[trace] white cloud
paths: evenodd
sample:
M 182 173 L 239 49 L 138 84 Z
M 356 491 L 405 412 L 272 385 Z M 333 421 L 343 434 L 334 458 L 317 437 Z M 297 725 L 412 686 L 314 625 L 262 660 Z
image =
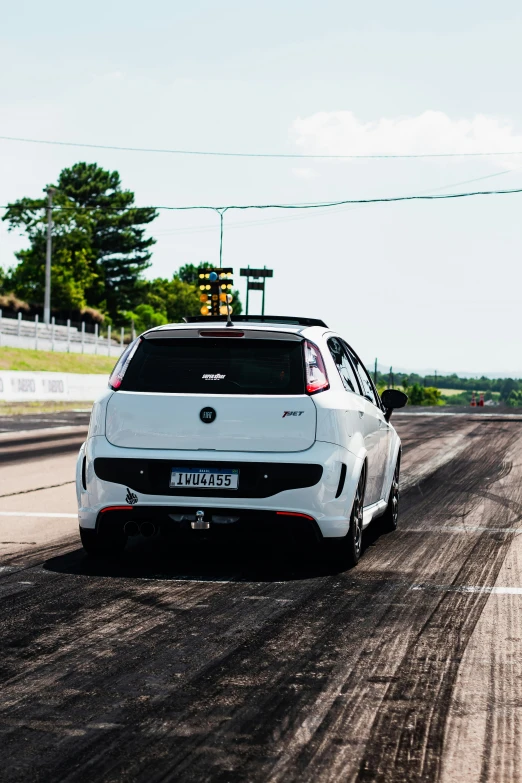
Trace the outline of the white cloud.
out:
M 291 128 L 291 134 L 300 152 L 308 154 L 353 155 L 504 152 L 522 151 L 522 135 L 516 134 L 511 123 L 503 118 L 493 116 L 477 115 L 471 119 L 452 119 L 443 112 L 428 110 L 419 115 L 384 118 L 369 122 L 360 121 L 351 111 L 320 112 L 304 118 L 297 118 Z M 522 164 L 522 155 L 509 161 L 504 157 L 495 159 L 512 168 Z

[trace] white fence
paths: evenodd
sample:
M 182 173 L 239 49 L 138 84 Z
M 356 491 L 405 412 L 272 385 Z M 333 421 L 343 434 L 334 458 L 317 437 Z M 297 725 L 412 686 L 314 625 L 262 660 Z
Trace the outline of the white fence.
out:
M 69 319 L 66 326 L 56 325 L 54 317 L 49 327 L 39 321 L 38 315 L 32 320 L 23 319 L 21 311 L 16 319 L 3 317 L 0 308 L 0 345 L 40 350 L 108 355 L 118 357 L 124 348 L 124 329 L 120 329 L 119 340 L 113 340 L 109 325 L 107 336 L 103 337 L 99 333 L 98 323 L 93 333 L 85 331 L 85 321 L 81 325 L 81 329 L 72 326 Z
M 11 402 L 36 401 L 67 401 L 92 402 L 107 389 L 108 375 L 68 373 L 11 371 L 0 371 L 0 401 Z

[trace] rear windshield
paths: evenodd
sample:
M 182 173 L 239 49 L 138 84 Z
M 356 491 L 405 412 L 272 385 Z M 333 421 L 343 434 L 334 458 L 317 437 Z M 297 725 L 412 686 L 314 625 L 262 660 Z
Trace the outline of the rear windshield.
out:
M 144 339 L 139 346 L 123 378 L 120 388 L 125 391 L 171 393 L 248 394 L 276 395 L 305 394 L 303 351 L 301 342 L 280 340 L 246 339 L 224 338 L 220 339 L 204 338 L 188 339 L 176 338 L 172 339 Z

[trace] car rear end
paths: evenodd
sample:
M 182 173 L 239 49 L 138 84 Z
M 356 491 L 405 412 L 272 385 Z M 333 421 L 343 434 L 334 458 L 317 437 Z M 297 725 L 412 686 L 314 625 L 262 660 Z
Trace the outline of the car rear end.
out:
M 336 536 L 346 533 L 345 496 L 339 484 L 347 468 L 354 471 L 353 458 L 338 444 L 317 440 L 317 413 L 314 396 L 328 390 L 330 384 L 318 344 L 325 329 L 258 325 L 215 327 L 191 324 L 162 327 L 145 333 L 128 348 L 111 375 L 109 391 L 94 405 L 88 439 L 78 459 L 77 479 L 80 527 L 94 531 L 124 530 L 126 534 L 184 530 L 236 528 L 250 530 L 257 527 L 271 535 L 290 526 L 309 537 Z

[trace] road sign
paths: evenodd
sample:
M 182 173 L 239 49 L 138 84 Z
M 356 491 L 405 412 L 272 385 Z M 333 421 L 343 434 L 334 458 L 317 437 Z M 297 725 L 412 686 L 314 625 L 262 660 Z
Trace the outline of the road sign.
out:
M 264 281 L 262 282 L 255 282 L 249 281 L 248 284 L 248 289 L 251 290 L 259 290 L 263 291 L 264 289 Z

